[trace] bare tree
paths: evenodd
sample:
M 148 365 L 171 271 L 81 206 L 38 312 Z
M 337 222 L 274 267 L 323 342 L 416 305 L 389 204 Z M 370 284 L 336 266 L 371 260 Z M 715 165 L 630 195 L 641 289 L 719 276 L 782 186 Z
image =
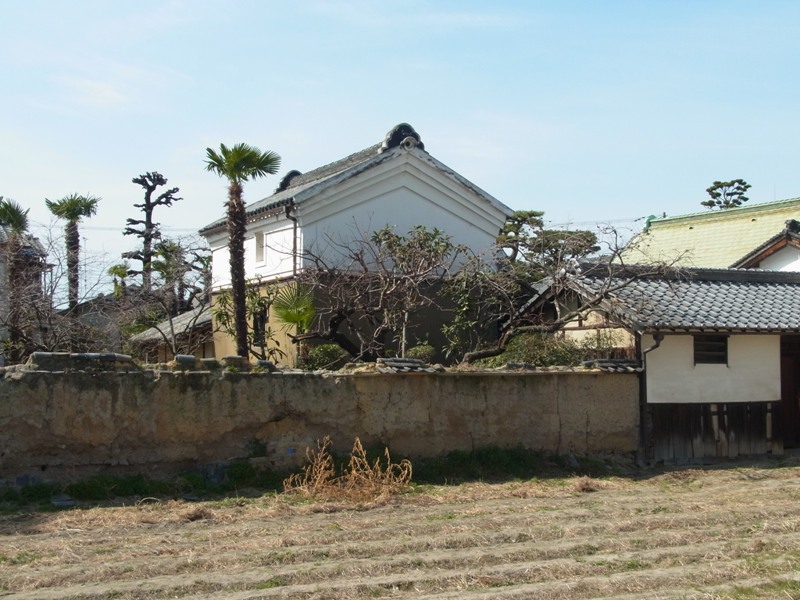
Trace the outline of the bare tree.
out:
M 457 306 L 454 319 L 445 328 L 452 354 L 462 354 L 462 362 L 466 363 L 503 354 L 514 337 L 527 333 L 553 333 L 571 321 L 583 318 L 600 307 L 615 292 L 643 277 L 650 277 L 673 270 L 679 256 L 669 263 L 660 263 L 627 269 L 622 258 L 623 238 L 614 228 L 604 228 L 598 236 L 588 231 L 539 231 L 527 242 L 517 244 L 521 250 L 502 253 L 500 260 L 477 257 L 465 266 L 448 284 L 448 290 Z M 498 241 L 505 246 L 502 236 Z M 602 249 L 602 257 L 596 254 Z
M 97 279 L 85 278 L 76 306 L 69 308 L 71 298 L 68 282 L 70 272 L 68 250 L 64 243 L 64 236 L 52 222 L 43 238 L 28 238 L 29 247 L 20 256 L 24 257 L 24 269 L 19 270 L 22 264 L 17 265 L 13 279 L 15 300 L 9 304 L 9 311 L 0 311 L 0 327 L 14 329 L 16 333 L 7 343 L 8 357 L 16 362 L 24 361 L 33 351 L 108 351 L 119 347 L 113 298 L 100 293 L 105 284 L 104 273 L 95 273 Z M 103 257 L 88 255 L 85 262 L 101 265 Z M 5 259 L 10 249 L 6 246 L 3 250 Z
M 316 327 L 295 337 L 295 341 L 324 340 L 338 344 L 352 356 L 363 360 L 372 361 L 386 353 L 387 347 L 396 346 L 400 356 L 404 354 L 416 323 L 414 317 L 421 309 L 434 308 L 443 310 L 439 288 L 452 274 L 467 252 L 466 248 L 453 244 L 450 237 L 438 229 L 430 230 L 419 225 L 403 236 L 388 227 L 375 231 L 370 237 L 362 236 L 348 243 L 330 241 L 325 252 L 308 252 L 306 258 L 307 267 L 298 276 L 298 282 L 310 289 L 317 307 Z

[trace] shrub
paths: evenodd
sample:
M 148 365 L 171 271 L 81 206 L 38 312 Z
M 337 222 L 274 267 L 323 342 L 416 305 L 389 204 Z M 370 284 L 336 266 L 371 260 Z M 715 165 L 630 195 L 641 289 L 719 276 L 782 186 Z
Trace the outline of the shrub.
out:
M 317 370 L 321 369 L 336 370 L 342 367 L 349 359 L 349 355 L 339 346 L 335 344 L 322 344 L 311 347 L 307 356 L 300 361 L 300 367 L 309 370 Z
M 509 344 L 505 352 L 499 356 L 481 360 L 479 364 L 489 367 L 499 367 L 511 362 L 527 363 L 536 366 L 544 367 L 549 366 L 578 366 L 582 361 L 598 358 L 607 358 L 613 355 L 617 340 L 615 334 L 609 331 L 598 330 L 596 333 L 578 341 L 552 334 L 525 334 L 515 337 Z
M 405 354 L 406 358 L 418 359 L 426 363 L 432 363 L 436 354 L 435 348 L 429 344 L 420 344 L 407 350 Z

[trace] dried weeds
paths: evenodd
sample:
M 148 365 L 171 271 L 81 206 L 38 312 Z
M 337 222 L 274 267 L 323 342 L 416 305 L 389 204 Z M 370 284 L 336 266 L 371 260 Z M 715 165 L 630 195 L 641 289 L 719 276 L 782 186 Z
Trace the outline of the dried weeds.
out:
M 306 497 L 331 501 L 365 502 L 385 500 L 404 491 L 410 484 L 412 476 L 412 464 L 406 458 L 399 463 L 392 463 L 388 449 L 384 449 L 384 461 L 378 458 L 370 462 L 359 438 L 355 439 L 348 463 L 341 473 L 337 473 L 333 456 L 330 454 L 331 441 L 327 435 L 318 445 L 317 450 L 308 449 L 306 454 L 308 463 L 302 472 L 288 477 L 284 482 L 285 493 L 298 494 Z

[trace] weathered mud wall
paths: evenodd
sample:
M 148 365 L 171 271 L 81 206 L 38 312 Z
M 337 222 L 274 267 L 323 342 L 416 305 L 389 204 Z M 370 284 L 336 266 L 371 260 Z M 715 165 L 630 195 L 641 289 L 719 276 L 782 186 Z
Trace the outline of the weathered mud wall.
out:
M 357 435 L 365 445 L 388 446 L 395 457 L 426 457 L 483 446 L 524 447 L 562 453 L 635 452 L 638 444 L 638 382 L 635 375 L 586 372 L 352 374 L 240 373 L 223 370 L 205 371 L 138 370 L 133 364 L 111 360 L 104 371 L 73 362 L 83 370 L 35 365 L 26 371 L 7 370 L 0 382 L 0 480 L 13 481 L 28 477 L 68 479 L 106 471 L 165 475 L 195 466 L 224 463 L 240 458 L 263 456 L 262 462 L 281 469 L 301 461 L 307 447 L 328 434 L 339 451 L 347 451 Z

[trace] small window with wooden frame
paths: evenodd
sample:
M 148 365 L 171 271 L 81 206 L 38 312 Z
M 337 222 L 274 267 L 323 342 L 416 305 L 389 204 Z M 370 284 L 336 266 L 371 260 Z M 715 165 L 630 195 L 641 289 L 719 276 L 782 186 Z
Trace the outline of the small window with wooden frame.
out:
M 703 334 L 693 336 L 694 356 L 694 364 L 728 364 L 728 335 L 715 335 Z

